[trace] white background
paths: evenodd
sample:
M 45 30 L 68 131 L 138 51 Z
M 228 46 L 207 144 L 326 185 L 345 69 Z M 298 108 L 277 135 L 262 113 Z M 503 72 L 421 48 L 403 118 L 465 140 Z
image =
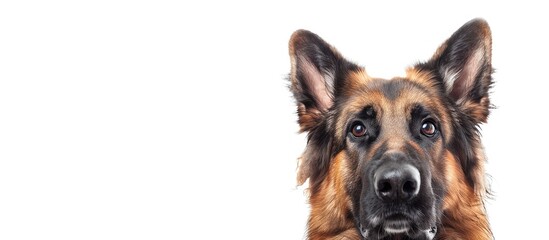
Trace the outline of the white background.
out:
M 540 239 L 547 231 L 548 140 L 547 103 L 548 15 L 544 6 L 523 1 L 518 4 L 488 3 L 459 1 L 448 4 L 436 2 L 375 3 L 341 2 L 279 2 L 201 1 L 197 3 L 169 1 L 4 1 L 0 5 L 0 239 L 303 239 L 308 210 L 302 188 L 297 188 L 295 182 L 296 160 L 304 148 L 306 136 L 298 134 L 294 104 L 284 79 L 290 68 L 286 45 L 292 32 L 300 28 L 310 29 L 337 47 L 346 57 L 363 65 L 372 76 L 388 78 L 402 74 L 405 67 L 430 56 L 439 45 L 465 22 L 476 17 L 484 18 L 491 24 L 493 35 L 493 64 L 497 69 L 492 99 L 497 108 L 482 128 L 494 196 L 488 203 L 489 216 L 497 239 Z

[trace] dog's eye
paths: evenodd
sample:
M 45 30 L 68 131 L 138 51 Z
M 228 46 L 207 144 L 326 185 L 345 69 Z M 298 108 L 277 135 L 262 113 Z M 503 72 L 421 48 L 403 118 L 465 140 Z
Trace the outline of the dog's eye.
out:
M 437 131 L 437 129 L 434 123 L 430 120 L 426 120 L 422 123 L 421 128 L 421 130 L 420 130 L 422 134 L 428 137 L 433 137 L 436 135 Z
M 354 123 L 352 127 L 351 132 L 355 137 L 362 137 L 366 135 L 367 131 L 366 132 L 366 127 L 361 123 Z

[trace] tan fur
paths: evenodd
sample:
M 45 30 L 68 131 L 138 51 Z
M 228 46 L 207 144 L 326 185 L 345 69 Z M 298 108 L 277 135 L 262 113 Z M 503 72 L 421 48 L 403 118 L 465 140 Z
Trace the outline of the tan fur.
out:
M 486 122 L 489 113 L 488 111 L 490 103 L 488 97 L 483 97 L 479 103 L 468 101 L 462 102 L 459 109 L 479 122 Z M 474 140 L 477 143 L 478 147 L 474 149 L 476 157 L 479 161 L 479 166 L 475 167 L 474 180 L 476 187 L 475 192 L 480 196 L 484 197 L 486 190 L 484 176 L 484 164 L 485 160 L 484 151 L 480 143 L 480 139 L 478 137 Z M 412 81 L 427 87 L 425 89 L 434 89 L 431 82 L 432 76 L 431 72 L 420 71 L 414 68 L 408 68 L 406 72 L 407 74 L 407 78 Z M 449 127 L 443 130 L 446 134 L 447 138 L 452 138 L 452 132 Z M 442 120 L 446 122 L 446 118 Z M 450 124 L 444 124 L 448 126 Z
M 449 114 L 445 108 L 444 108 L 440 102 L 443 100 L 439 99 L 432 99 L 433 96 L 437 96 L 438 95 L 434 92 L 436 88 L 433 84 L 433 73 L 425 71 L 420 71 L 411 67 L 406 70 L 406 79 L 424 86 L 426 90 L 430 91 L 430 102 L 436 106 L 434 107 L 444 114 L 443 118 L 441 119 L 444 127 L 443 132 L 445 132 L 448 139 L 450 139 L 453 137 L 452 132 L 450 128 L 450 118 Z
M 448 188 L 446 198 L 445 196 L 443 206 L 444 212 L 442 222 L 442 227 L 439 231 L 438 239 L 456 239 L 479 240 L 492 239 L 487 217 L 485 211 L 481 196 L 472 189 L 465 181 L 464 175 L 459 164 L 452 154 L 447 151 L 446 156 L 447 163 L 446 166 L 446 179 Z
M 445 172 L 448 189 L 448 193 L 444 200 L 444 207 L 443 222 L 436 239 L 462 239 L 473 240 L 492 239 L 482 200 L 484 196 L 484 170 L 481 162 L 475 170 L 475 180 L 478 189 L 473 189 L 466 182 L 465 177 L 458 162 L 450 152 L 446 152 L 443 157 L 447 163 L 445 169 L 437 169 L 433 166 L 433 173 L 435 178 Z M 309 239 L 360 239 L 353 221 L 346 214 L 351 208 L 351 202 L 345 192 L 345 186 L 350 181 L 346 155 L 341 151 L 333 160 L 328 174 L 322 183 L 319 191 L 311 193 L 310 199 L 311 207 L 311 213 L 309 221 Z M 348 118 L 350 114 L 358 111 L 367 105 L 374 105 L 377 111 L 384 113 L 385 117 L 378 120 L 388 126 L 393 126 L 385 130 L 390 130 L 385 138 L 389 139 L 391 149 L 399 150 L 400 142 L 405 141 L 407 145 L 413 146 L 419 153 L 422 149 L 413 142 L 402 139 L 403 134 L 398 132 L 392 133 L 390 131 L 404 127 L 393 127 L 404 119 L 400 120 L 408 110 L 410 103 L 421 102 L 441 112 L 442 122 L 448 123 L 450 118 L 439 102 L 430 95 L 412 91 L 405 91 L 396 99 L 391 102 L 379 92 L 374 92 L 362 89 L 368 97 L 356 97 L 346 105 L 336 126 L 340 130 L 345 124 L 344 119 Z M 431 77 L 429 73 L 420 72 L 414 69 L 409 69 L 407 79 L 427 86 Z M 482 149 L 477 149 L 478 159 L 484 160 Z M 444 131 L 447 135 L 452 136 L 451 128 L 446 127 Z M 434 150 L 439 152 L 443 147 L 442 143 Z M 376 148 L 383 144 L 379 143 L 372 147 L 374 153 Z
M 356 210 L 353 206 L 357 193 L 356 187 L 363 183 L 364 165 L 375 156 L 392 152 L 401 153 L 408 151 L 418 155 L 418 159 L 427 161 L 430 169 L 428 177 L 437 188 L 430 189 L 442 202 L 442 209 L 436 209 L 436 215 L 425 215 L 419 217 L 436 224 L 438 231 L 435 236 L 435 240 L 486 240 L 493 239 L 483 202 L 486 192 L 484 173 L 485 156 L 479 136 L 471 132 L 479 123 L 486 122 L 489 113 L 490 103 L 487 92 L 483 98 L 471 90 L 478 83 L 484 84 L 480 91 L 490 88 L 491 80 L 491 34 L 487 22 L 477 19 L 467 31 L 459 31 L 437 49 L 430 62 L 407 68 L 405 76 L 386 80 L 369 77 L 364 69 L 345 60 L 334 47 L 326 43 L 317 36 L 305 30 L 298 30 L 291 37 L 289 47 L 292 68 L 290 73 L 291 89 L 298 101 L 297 110 L 301 131 L 310 133 L 306 149 L 299 161 L 298 172 L 298 183 L 303 184 L 308 178 L 313 182 L 309 194 L 311 210 L 308 222 L 308 239 L 315 240 L 327 239 L 334 240 L 349 239 L 356 240 L 361 239 L 355 222 Z M 349 130 L 359 114 L 373 116 L 366 107 L 373 108 L 377 123 L 370 143 L 366 137 L 360 143 L 368 144 L 368 152 L 358 152 L 348 146 L 360 147 Z M 420 124 L 415 109 L 427 110 L 421 121 L 434 121 L 442 134 L 435 137 L 422 133 L 433 140 L 426 148 L 423 142 L 417 140 L 421 130 L 410 130 L 412 124 Z M 453 43 L 460 40 L 461 34 L 476 37 L 468 51 L 462 51 Z M 446 59 L 456 48 L 467 57 L 458 55 L 458 59 L 466 59 L 458 66 L 447 64 L 438 58 Z M 466 145 L 458 144 L 465 138 L 458 132 L 452 132 L 460 125 L 466 128 Z M 450 151 L 458 151 L 468 148 L 466 152 L 454 154 Z M 368 209 L 361 214 L 376 214 Z M 466 158 L 460 160 L 461 154 L 467 154 Z M 396 234 L 398 240 L 405 236 Z M 364 184 L 362 192 L 369 186 Z
M 306 109 L 305 105 L 299 103 L 297 112 L 298 116 L 298 122 L 300 126 L 300 132 L 304 132 L 312 128 L 322 119 L 323 115 L 319 110 L 311 109 Z
M 484 195 L 473 189 L 466 183 L 463 172 L 455 157 L 447 150 L 445 154 L 446 169 L 442 170 L 446 173 L 446 182 L 448 187 L 447 194 L 444 199 L 443 208 L 444 212 L 442 222 L 442 227 L 437 235 L 437 240 L 481 240 L 492 239 L 488 221 L 482 200 Z M 352 220 L 347 214 L 352 209 L 352 204 L 344 189 L 347 182 L 351 180 L 345 153 L 341 151 L 333 160 L 330 170 L 318 191 L 310 194 L 311 211 L 309 222 L 309 239 L 313 240 L 328 239 L 332 240 L 341 239 L 360 239 L 359 234 Z M 411 145 L 419 149 L 415 144 Z
M 490 107 L 490 102 L 488 98 L 484 96 L 479 103 L 474 102 L 470 101 L 465 101 L 461 103 L 462 110 L 468 115 L 473 117 L 476 121 L 486 123 L 489 112 L 488 111 Z
M 352 93 L 352 90 L 361 88 L 373 80 L 372 78 L 368 76 L 367 72 L 363 69 L 361 69 L 357 71 L 353 71 L 348 74 L 347 79 L 348 79 L 346 87 L 345 87 L 347 91 L 345 92 L 348 95 Z
M 351 202 L 344 190 L 349 177 L 346 155 L 341 151 L 333 160 L 330 170 L 328 174 L 317 192 L 311 193 L 310 199 L 311 211 L 308 224 L 309 226 L 309 239 L 314 240 L 329 239 L 333 240 L 346 239 L 359 239 L 353 220 L 348 218 L 348 214 L 351 210 Z
M 387 116 L 387 122 L 391 122 L 398 118 L 401 113 L 408 112 L 409 108 L 416 103 L 420 103 L 425 104 L 433 109 L 439 110 L 441 117 L 441 121 L 443 124 L 443 130 L 448 138 L 452 137 L 450 126 L 450 117 L 448 112 L 442 105 L 435 92 L 430 92 L 426 94 L 416 91 L 403 91 L 399 97 L 393 101 L 387 100 L 383 94 L 379 91 L 366 88 L 362 85 L 355 90 L 355 96 L 345 106 L 336 124 L 336 138 L 341 139 L 344 137 L 337 133 L 344 132 L 340 130 L 346 125 L 345 121 L 350 115 L 359 111 L 365 106 L 373 106 L 376 111 L 382 113 L 376 117 Z M 433 88 L 430 81 L 432 74 L 409 68 L 407 78 L 397 78 L 399 79 L 408 80 L 419 84 L 429 89 Z M 367 79 L 371 86 L 376 86 L 376 81 L 380 83 L 388 80 L 373 79 L 361 74 L 356 74 Z M 383 119 L 376 119 L 380 122 L 383 122 Z

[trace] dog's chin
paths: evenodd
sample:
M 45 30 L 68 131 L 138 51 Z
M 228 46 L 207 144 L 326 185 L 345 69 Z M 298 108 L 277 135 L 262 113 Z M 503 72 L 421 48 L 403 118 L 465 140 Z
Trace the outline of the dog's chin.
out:
M 360 224 L 359 229 L 363 239 L 370 240 L 393 239 L 405 239 L 428 240 L 433 239 L 436 232 L 436 227 L 432 224 L 427 223 L 421 224 L 405 216 L 397 215 L 399 216 L 393 216 L 383 219 L 372 217 L 369 222 Z

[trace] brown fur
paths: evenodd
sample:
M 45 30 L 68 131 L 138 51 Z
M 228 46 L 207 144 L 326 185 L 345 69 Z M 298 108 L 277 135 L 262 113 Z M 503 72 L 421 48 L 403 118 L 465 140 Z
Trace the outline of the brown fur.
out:
M 483 196 L 477 194 L 465 181 L 464 175 L 462 170 L 452 153 L 446 152 L 446 159 L 447 163 L 446 168 L 446 178 L 447 184 L 450 188 L 447 195 L 444 200 L 444 209 L 443 224 L 437 239 L 463 239 L 474 240 L 491 239 L 491 233 L 482 200 Z
M 351 202 L 348 196 L 340 189 L 344 189 L 346 182 L 350 181 L 349 175 L 345 153 L 341 152 L 334 159 L 330 168 L 330 172 L 322 183 L 318 191 L 312 194 L 310 198 L 311 210 L 311 214 L 309 220 L 309 239 L 313 240 L 322 239 L 358 239 L 358 235 L 354 227 L 353 219 L 349 219 L 351 208 Z
M 306 150 L 299 161 L 298 183 L 302 184 L 309 178 L 311 185 L 309 191 L 311 210 L 308 222 L 308 239 L 314 240 L 327 239 L 362 239 L 357 226 L 352 197 L 353 186 L 361 181 L 359 168 L 368 162 L 359 158 L 343 146 L 335 144 L 345 142 L 347 125 L 354 115 L 370 105 L 376 113 L 375 117 L 382 127 L 381 135 L 369 147 L 368 154 L 362 159 L 371 159 L 376 152 L 383 147 L 388 152 L 401 152 L 407 147 L 426 159 L 432 159 L 429 163 L 431 178 L 444 184 L 445 192 L 442 199 L 442 211 L 435 239 L 453 239 L 484 240 L 493 239 L 483 203 L 486 193 L 484 174 L 485 157 L 476 126 L 488 119 L 490 104 L 488 93 L 491 83 L 491 37 L 488 25 L 483 20 L 475 20 L 438 48 L 430 61 L 407 68 L 406 76 L 391 79 L 398 87 L 394 91 L 385 89 L 387 80 L 370 78 L 364 69 L 347 61 L 332 47 L 312 33 L 301 30 L 293 34 L 290 41 L 290 51 L 292 70 L 290 74 L 291 88 L 297 101 L 298 120 L 302 131 L 309 132 L 309 141 Z M 419 103 L 431 110 L 439 122 L 445 137 L 433 143 L 428 150 L 418 144 L 408 132 L 411 115 L 407 115 Z M 461 64 L 462 68 L 456 71 L 455 66 L 437 59 L 446 58 L 455 53 L 469 57 L 454 64 Z M 447 50 L 453 46 L 451 41 L 465 41 L 472 49 Z M 460 152 L 463 139 L 467 141 L 467 153 Z M 445 76 L 446 73 L 459 73 L 454 76 Z M 461 128 L 467 128 L 468 132 L 462 132 Z
M 462 170 L 452 153 L 446 150 L 444 157 L 447 164 L 443 171 L 446 175 L 445 183 L 449 186 L 448 193 L 444 200 L 444 212 L 443 225 L 436 239 L 461 239 L 474 240 L 491 239 L 491 233 L 482 200 L 485 193 L 483 170 L 482 166 L 478 166 L 477 172 L 478 186 L 477 191 L 467 184 Z M 309 239 L 313 240 L 320 239 L 359 239 L 359 235 L 356 230 L 353 221 L 349 216 L 349 212 L 352 207 L 347 195 L 342 190 L 347 183 L 354 179 L 348 176 L 352 174 L 345 166 L 348 160 L 344 152 L 339 152 L 333 160 L 329 172 L 318 191 L 310 192 L 311 214 L 309 220 Z M 358 98 L 351 102 L 343 111 L 343 117 L 350 112 L 356 112 L 359 107 L 373 103 L 384 105 L 383 109 L 389 109 L 391 104 L 387 103 L 382 94 L 378 92 L 364 94 L 369 98 Z M 429 101 L 429 96 L 422 96 L 412 92 L 405 93 L 398 99 L 397 108 L 403 108 L 413 100 Z M 415 69 L 409 69 L 407 79 L 423 84 L 429 84 L 430 74 L 416 71 Z M 394 141 L 390 144 L 397 145 L 401 134 L 395 133 Z M 363 73 L 359 73 L 365 80 L 355 82 L 364 82 L 371 79 Z M 435 101 L 430 102 L 437 108 L 443 107 Z M 337 126 L 341 130 L 343 123 L 338 122 Z M 419 147 L 414 144 L 410 144 L 419 151 Z M 447 128 L 448 133 L 451 137 L 451 130 Z M 482 152 L 481 148 L 476 152 Z M 441 113 L 446 110 L 440 109 Z

